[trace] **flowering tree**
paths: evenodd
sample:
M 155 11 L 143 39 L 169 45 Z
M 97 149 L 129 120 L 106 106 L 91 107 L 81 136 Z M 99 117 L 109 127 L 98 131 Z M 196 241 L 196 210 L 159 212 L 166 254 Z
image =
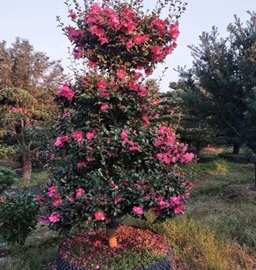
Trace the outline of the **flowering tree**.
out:
M 51 162 L 53 166 L 51 182 L 46 194 L 42 199 L 48 202 L 48 214 L 41 219 L 55 229 L 70 229 L 74 226 L 86 224 L 98 225 L 103 224 L 110 225 L 127 213 L 143 218 L 145 211 L 149 210 L 155 213 L 156 219 L 160 220 L 182 214 L 185 209 L 185 201 L 189 192 L 189 187 L 179 170 L 179 164 L 185 164 L 193 159 L 193 154 L 187 152 L 187 146 L 178 142 L 171 127 L 151 123 L 151 119 L 157 117 L 157 101 L 148 98 L 148 89 L 142 80 L 155 69 L 156 63 L 160 63 L 174 50 L 179 32 L 176 21 L 183 7 L 181 3 L 175 8 L 173 17 L 162 20 L 159 15 L 164 7 L 160 1 L 160 7 L 151 13 L 144 13 L 139 0 L 128 3 L 117 1 L 103 1 L 102 5 L 90 1 L 83 11 L 79 8 L 68 12 L 75 26 L 64 27 L 64 31 L 74 46 L 74 57 L 78 59 L 83 58 L 88 62 L 89 71 L 83 76 L 78 78 L 74 84 L 66 83 L 60 86 L 57 93 L 62 112 L 57 125 L 58 136 L 54 142 L 54 151 Z M 166 1 L 172 5 L 174 1 Z

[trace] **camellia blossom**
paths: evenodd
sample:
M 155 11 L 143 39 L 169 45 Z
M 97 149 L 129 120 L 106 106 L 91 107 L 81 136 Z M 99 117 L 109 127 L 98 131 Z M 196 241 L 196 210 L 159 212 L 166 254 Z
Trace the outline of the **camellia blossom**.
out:
M 83 196 L 85 193 L 85 189 L 84 189 L 80 187 L 81 188 L 77 188 L 75 191 L 75 197 L 78 199 L 82 197 L 83 197 Z
M 56 207 L 60 206 L 62 203 L 62 199 L 58 196 L 57 196 L 53 198 L 52 203 L 53 206 Z
M 97 88 L 100 90 L 106 90 L 107 86 L 107 84 L 105 80 L 100 80 L 97 84 Z
M 121 68 L 117 70 L 116 74 L 119 79 L 124 79 L 126 76 L 126 71 L 123 69 Z
M 95 130 L 93 130 L 86 133 L 86 137 L 90 142 L 95 136 Z
M 135 36 L 133 40 L 134 42 L 134 44 L 139 45 L 140 45 L 148 41 L 149 40 L 149 36 L 147 35 L 138 35 L 136 36 Z
M 79 143 L 81 143 L 83 140 L 83 136 L 84 136 L 82 131 L 75 131 L 72 133 L 72 137 Z
M 102 211 L 98 211 L 96 212 L 95 212 L 94 216 L 97 222 L 98 221 L 104 221 L 106 218 L 105 213 Z
M 133 214 L 141 216 L 144 214 L 144 211 L 142 207 L 138 206 L 134 206 L 132 210 Z
M 48 188 L 48 192 L 47 193 L 49 197 L 54 197 L 56 195 L 57 191 L 57 187 L 55 186 L 51 186 Z
M 60 221 L 60 217 L 61 217 L 60 213 L 56 212 L 53 212 L 48 218 L 51 223 L 56 223 Z
M 64 85 L 60 85 L 57 90 L 57 95 L 63 97 L 64 97 L 70 101 L 72 101 L 73 97 L 74 99 L 75 94 L 73 90 L 66 84 L 62 84 Z
M 100 106 L 100 111 L 104 113 L 108 111 L 109 109 L 109 104 L 105 103 L 102 103 Z
M 175 40 L 177 39 L 180 33 L 179 31 L 179 27 L 178 24 L 172 24 L 170 27 L 169 32 L 171 37 Z
M 126 142 L 128 139 L 129 135 L 129 131 L 127 129 L 123 129 L 121 132 L 120 136 L 122 141 Z
M 69 141 L 69 136 L 65 135 L 57 137 L 54 143 L 54 146 L 59 147 L 60 147 L 60 148 L 64 146 L 65 143 Z
M 181 161 L 181 162 L 185 164 L 193 160 L 195 156 L 193 153 L 187 153 L 183 155 Z

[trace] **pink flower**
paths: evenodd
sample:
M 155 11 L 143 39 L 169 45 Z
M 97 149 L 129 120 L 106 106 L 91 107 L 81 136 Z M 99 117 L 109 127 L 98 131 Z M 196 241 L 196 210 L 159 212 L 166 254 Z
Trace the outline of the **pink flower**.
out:
M 129 131 L 127 129 L 123 129 L 121 132 L 120 136 L 122 141 L 127 141 L 129 136 Z
M 144 211 L 142 207 L 138 207 L 134 206 L 132 210 L 133 214 L 140 216 L 142 216 L 144 213 Z
M 183 203 L 183 200 L 181 196 L 172 196 L 169 200 L 171 205 L 174 206 L 175 206 L 179 205 Z
M 47 193 L 49 197 L 54 197 L 56 195 L 57 191 L 57 187 L 55 186 L 51 186 L 48 188 L 48 192 Z
M 109 105 L 106 103 L 102 103 L 100 106 L 100 111 L 104 113 L 108 111 L 109 109 Z
M 60 147 L 60 148 L 64 146 L 65 143 L 69 141 L 69 137 L 66 135 L 61 136 L 57 137 L 54 143 L 54 146 L 59 147 Z
M 56 207 L 60 206 L 62 203 L 62 199 L 58 196 L 57 196 L 53 198 L 52 203 L 53 206 Z
M 51 223 L 56 223 L 60 221 L 60 213 L 56 212 L 53 212 L 48 218 Z
M 68 37 L 70 41 L 75 41 L 80 39 L 83 35 L 84 34 L 83 31 L 75 29 L 74 27 L 69 27 L 71 26 L 67 27 L 66 26 L 65 30 Z
M 126 71 L 123 69 L 121 68 L 117 70 L 116 74 L 119 79 L 124 79 L 126 76 Z
M 98 4 L 94 3 L 96 4 L 92 4 L 90 8 L 89 13 L 93 15 L 97 15 L 101 13 L 102 9 L 101 8 Z
M 129 50 L 130 49 L 134 46 L 134 44 L 133 40 L 129 40 L 126 44 L 126 48 Z
M 72 133 L 72 137 L 79 143 L 81 143 L 83 140 L 83 132 L 81 131 L 75 131 Z
M 146 87 L 140 86 L 142 87 L 139 87 L 138 91 L 138 95 L 142 97 L 144 97 L 148 95 L 148 89 Z
M 152 27 L 153 27 L 162 33 L 166 30 L 166 21 L 163 20 L 159 18 L 155 17 L 152 21 L 151 23 Z
M 179 31 L 179 27 L 178 24 L 172 24 L 170 27 L 169 32 L 171 37 L 175 40 L 177 39 L 180 33 Z
M 104 29 L 103 29 L 99 27 L 94 25 L 95 26 L 91 26 L 89 29 L 89 32 L 94 35 L 98 37 L 98 38 L 102 38 L 105 37 L 105 33 Z
M 94 215 L 96 220 L 99 221 L 104 221 L 106 219 L 105 214 L 103 211 L 97 211 L 97 213 L 96 211 Z
M 156 62 L 163 60 L 164 56 L 165 56 L 163 52 L 163 50 L 161 46 L 156 45 L 152 47 L 151 51 L 153 55 L 153 60 Z
M 95 130 L 93 130 L 86 133 L 86 138 L 91 141 L 94 137 L 95 135 Z
M 187 153 L 182 157 L 181 162 L 183 163 L 187 163 L 193 160 L 194 158 L 194 154 L 192 153 Z
M 49 225 L 50 221 L 49 222 L 49 217 L 47 216 L 41 216 L 38 218 L 38 222 L 42 224 L 43 225 Z
M 62 84 L 64 85 L 59 86 L 57 90 L 57 95 L 63 97 L 64 97 L 70 101 L 74 98 L 75 94 L 73 90 L 66 84 Z
M 176 215 L 183 214 L 184 214 L 185 208 L 186 210 L 186 206 L 187 205 L 183 204 L 181 205 L 180 205 L 174 208 L 174 212 Z
M 75 20 L 77 17 L 77 15 L 75 11 L 71 9 L 70 11 L 69 9 L 69 13 L 68 17 L 72 19 L 73 20 Z
M 75 197 L 78 199 L 82 197 L 83 197 L 84 193 L 85 195 L 85 190 L 82 188 L 77 188 L 75 192 Z
M 100 90 L 106 90 L 107 86 L 107 85 L 106 81 L 102 80 L 100 80 L 97 84 L 97 88 Z
M 129 151 L 134 152 L 140 152 L 141 150 L 140 145 L 139 147 L 138 143 L 131 141 L 126 142 L 128 143 L 129 147 Z
M 133 40 L 136 45 L 139 45 L 144 43 L 148 41 L 149 40 L 149 36 L 147 35 L 139 35 L 135 36 Z
M 100 38 L 100 44 L 103 45 L 109 43 L 109 42 L 108 38 L 104 37 L 100 37 L 99 40 Z

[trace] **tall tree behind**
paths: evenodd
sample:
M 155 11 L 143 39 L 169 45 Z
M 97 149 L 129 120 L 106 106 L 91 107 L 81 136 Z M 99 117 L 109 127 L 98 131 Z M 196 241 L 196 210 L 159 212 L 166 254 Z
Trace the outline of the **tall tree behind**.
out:
M 250 60 L 252 56 L 252 50 L 255 43 L 255 27 L 256 22 L 254 13 L 250 13 L 250 17 L 244 26 L 237 17 L 234 22 L 228 28 L 229 36 L 225 39 L 220 37 L 217 28 L 213 27 L 210 33 L 203 33 L 200 37 L 200 44 L 197 46 L 191 46 L 192 54 L 194 59 L 192 71 L 201 88 L 205 90 L 208 102 L 212 105 L 211 113 L 211 124 L 221 132 L 225 139 L 226 143 L 233 145 L 234 153 L 238 153 L 241 146 L 247 142 L 248 128 L 250 125 L 248 115 L 248 99 L 253 96 L 253 86 L 255 86 L 255 67 Z
M 0 126 L 1 130 L 0 134 L 17 146 L 18 152 L 22 155 L 23 175 L 24 183 L 30 179 L 32 170 L 31 157 L 32 152 L 37 150 L 42 140 L 42 136 L 46 128 L 55 117 L 57 108 L 54 101 L 54 93 L 57 86 L 64 78 L 62 67 L 58 61 L 51 61 L 47 55 L 41 52 L 35 52 L 33 47 L 28 41 L 17 38 L 14 44 L 8 49 L 5 41 L 0 43 Z

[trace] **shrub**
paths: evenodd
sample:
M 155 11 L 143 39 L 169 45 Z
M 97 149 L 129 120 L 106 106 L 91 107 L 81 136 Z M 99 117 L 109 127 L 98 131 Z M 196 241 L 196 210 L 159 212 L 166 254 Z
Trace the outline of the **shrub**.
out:
M 144 212 L 150 209 L 155 213 L 157 221 L 183 214 L 190 187 L 178 168 L 182 164 L 186 164 L 192 160 L 194 155 L 188 152 L 188 146 L 179 142 L 171 127 L 162 125 L 153 121 L 158 115 L 158 100 L 149 100 L 149 91 L 143 79 L 174 50 L 179 33 L 176 15 L 180 15 L 183 6 L 182 1 L 176 1 L 177 7 L 172 9 L 173 0 L 164 1 L 157 10 L 145 12 L 142 7 L 142 0 L 134 1 L 105 1 L 100 4 L 95 1 L 89 1 L 82 10 L 78 8 L 69 12 L 69 16 L 72 20 L 72 25 L 64 28 L 75 49 L 74 53 L 76 58 L 81 58 L 88 63 L 88 72 L 72 83 L 65 83 L 58 88 L 57 97 L 62 112 L 56 127 L 57 135 L 53 144 L 51 164 L 51 181 L 43 200 L 48 204 L 48 214 L 41 219 L 53 229 L 60 230 L 69 230 L 89 223 L 98 226 L 111 225 L 128 213 L 144 219 Z M 160 19 L 164 6 L 171 8 L 176 14 L 169 15 L 166 20 Z
M 38 207 L 34 200 L 32 196 L 25 194 L 19 194 L 14 197 L 7 197 L 5 201 L 0 204 L 0 234 L 3 239 L 10 243 L 22 245 L 24 244 L 27 237 L 32 230 L 36 227 L 37 221 Z
M 0 193 L 1 193 L 16 182 L 18 181 L 18 179 L 16 173 L 12 170 L 8 168 L 4 167 L 0 167 Z

